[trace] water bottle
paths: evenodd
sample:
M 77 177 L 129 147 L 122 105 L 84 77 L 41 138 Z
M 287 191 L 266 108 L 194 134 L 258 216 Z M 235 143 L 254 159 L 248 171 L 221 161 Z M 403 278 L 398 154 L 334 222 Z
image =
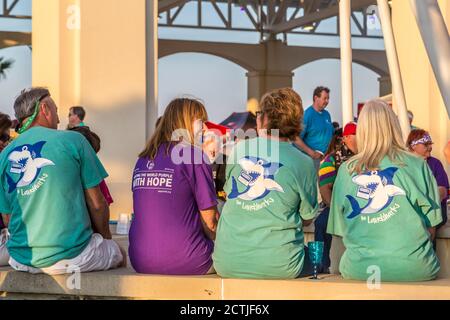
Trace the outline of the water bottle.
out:
M 128 214 L 122 213 L 121 215 L 120 213 L 119 219 L 117 225 L 116 233 L 120 235 L 128 235 L 129 225 L 129 218 Z

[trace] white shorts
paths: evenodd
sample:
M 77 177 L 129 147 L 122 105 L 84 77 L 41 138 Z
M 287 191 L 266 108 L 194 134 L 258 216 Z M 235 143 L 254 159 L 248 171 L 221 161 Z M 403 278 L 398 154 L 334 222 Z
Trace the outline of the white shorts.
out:
M 24 265 L 16 261 L 11 257 L 8 264 L 17 271 L 28 272 L 33 274 L 44 273 L 52 275 L 79 272 L 99 271 L 117 268 L 122 262 L 124 258 L 118 244 L 112 240 L 106 240 L 99 234 L 93 234 L 89 243 L 80 255 L 72 259 L 62 260 L 53 265 L 52 266 L 40 269 Z
M 4 228 L 6 229 L 1 230 L 0 237 L 0 266 L 8 266 L 8 262 L 10 257 L 9 254 L 6 244 L 9 239 L 9 234 L 8 229 Z

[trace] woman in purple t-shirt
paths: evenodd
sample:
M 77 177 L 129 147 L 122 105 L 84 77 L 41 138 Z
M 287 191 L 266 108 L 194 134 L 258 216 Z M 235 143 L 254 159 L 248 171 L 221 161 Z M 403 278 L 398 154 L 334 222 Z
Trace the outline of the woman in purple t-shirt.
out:
M 152 137 L 140 155 L 134 170 L 132 183 L 134 214 L 129 236 L 130 240 L 129 253 L 132 266 L 138 273 L 180 275 L 201 275 L 214 272 L 211 256 L 213 249 L 218 217 L 216 196 L 212 173 L 208 160 L 200 148 L 196 147 L 202 136 L 203 122 L 207 121 L 207 113 L 203 105 L 198 101 L 190 99 L 175 99 L 168 106 Z
M 436 180 L 438 187 L 440 196 L 443 222 L 437 226 L 437 229 L 442 226 L 446 224 L 447 220 L 447 203 L 449 186 L 449 182 L 448 177 L 444 168 L 441 162 L 437 159 L 431 156 L 432 146 L 433 143 L 431 137 L 427 131 L 420 129 L 416 129 L 411 131 L 408 137 L 407 141 L 407 145 L 411 151 L 420 156 L 424 158 L 427 162 Z

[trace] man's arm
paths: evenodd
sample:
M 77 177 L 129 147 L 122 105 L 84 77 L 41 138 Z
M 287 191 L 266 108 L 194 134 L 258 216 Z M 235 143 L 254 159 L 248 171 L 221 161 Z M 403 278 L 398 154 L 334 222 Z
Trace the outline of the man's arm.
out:
M 201 219 L 202 223 L 203 229 L 207 237 L 212 240 L 215 240 L 219 214 L 217 208 L 217 206 L 215 206 L 205 210 L 200 210 Z
M 308 147 L 300 137 L 296 137 L 296 140 L 294 141 L 295 145 L 296 145 L 309 155 L 310 157 L 314 159 L 318 159 L 322 158 L 322 154 L 315 151 Z
M 320 187 L 320 191 L 323 203 L 324 202 L 329 208 L 331 205 L 331 201 L 333 184 L 330 183 Z
M 105 239 L 111 239 L 112 237 L 109 227 L 109 221 L 110 215 L 109 208 L 105 199 L 98 185 L 97 187 L 92 188 L 85 190 L 85 196 L 88 209 L 93 230 L 95 233 L 99 233 Z

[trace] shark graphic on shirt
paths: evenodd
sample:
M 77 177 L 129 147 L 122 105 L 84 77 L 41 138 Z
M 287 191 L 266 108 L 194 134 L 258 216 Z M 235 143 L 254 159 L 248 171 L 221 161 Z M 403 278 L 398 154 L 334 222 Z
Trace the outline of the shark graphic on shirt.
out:
M 232 188 L 231 192 L 228 196 L 229 199 L 233 199 L 237 198 L 250 201 L 254 200 L 258 200 L 263 198 L 272 191 L 284 192 L 283 188 L 274 180 L 274 175 L 284 164 L 270 162 L 258 157 L 253 157 L 247 156 L 238 161 L 242 169 L 241 173 L 237 180 L 247 187 L 241 192 L 239 192 L 237 182 L 234 176 L 232 179 Z
M 28 144 L 17 147 L 10 152 L 8 159 L 10 161 L 11 165 L 10 173 L 19 174 L 19 179 L 17 182 L 9 175 L 7 175 L 7 180 L 9 187 L 9 193 L 20 187 L 24 187 L 29 185 L 35 181 L 43 167 L 56 165 L 52 161 L 41 157 L 41 152 L 43 147 L 46 142 L 42 141 L 32 145 Z
M 368 202 L 364 207 L 360 207 L 357 200 L 351 195 L 346 196 L 350 202 L 352 209 L 352 213 L 346 218 L 351 219 L 363 214 L 363 215 L 368 214 L 377 213 L 383 210 L 389 206 L 393 200 L 395 196 L 407 195 L 404 190 L 394 185 L 393 178 L 398 168 L 391 167 L 380 171 L 374 171 L 368 172 L 355 176 L 352 180 L 353 183 L 357 184 L 359 188 L 357 197 L 368 200 Z

